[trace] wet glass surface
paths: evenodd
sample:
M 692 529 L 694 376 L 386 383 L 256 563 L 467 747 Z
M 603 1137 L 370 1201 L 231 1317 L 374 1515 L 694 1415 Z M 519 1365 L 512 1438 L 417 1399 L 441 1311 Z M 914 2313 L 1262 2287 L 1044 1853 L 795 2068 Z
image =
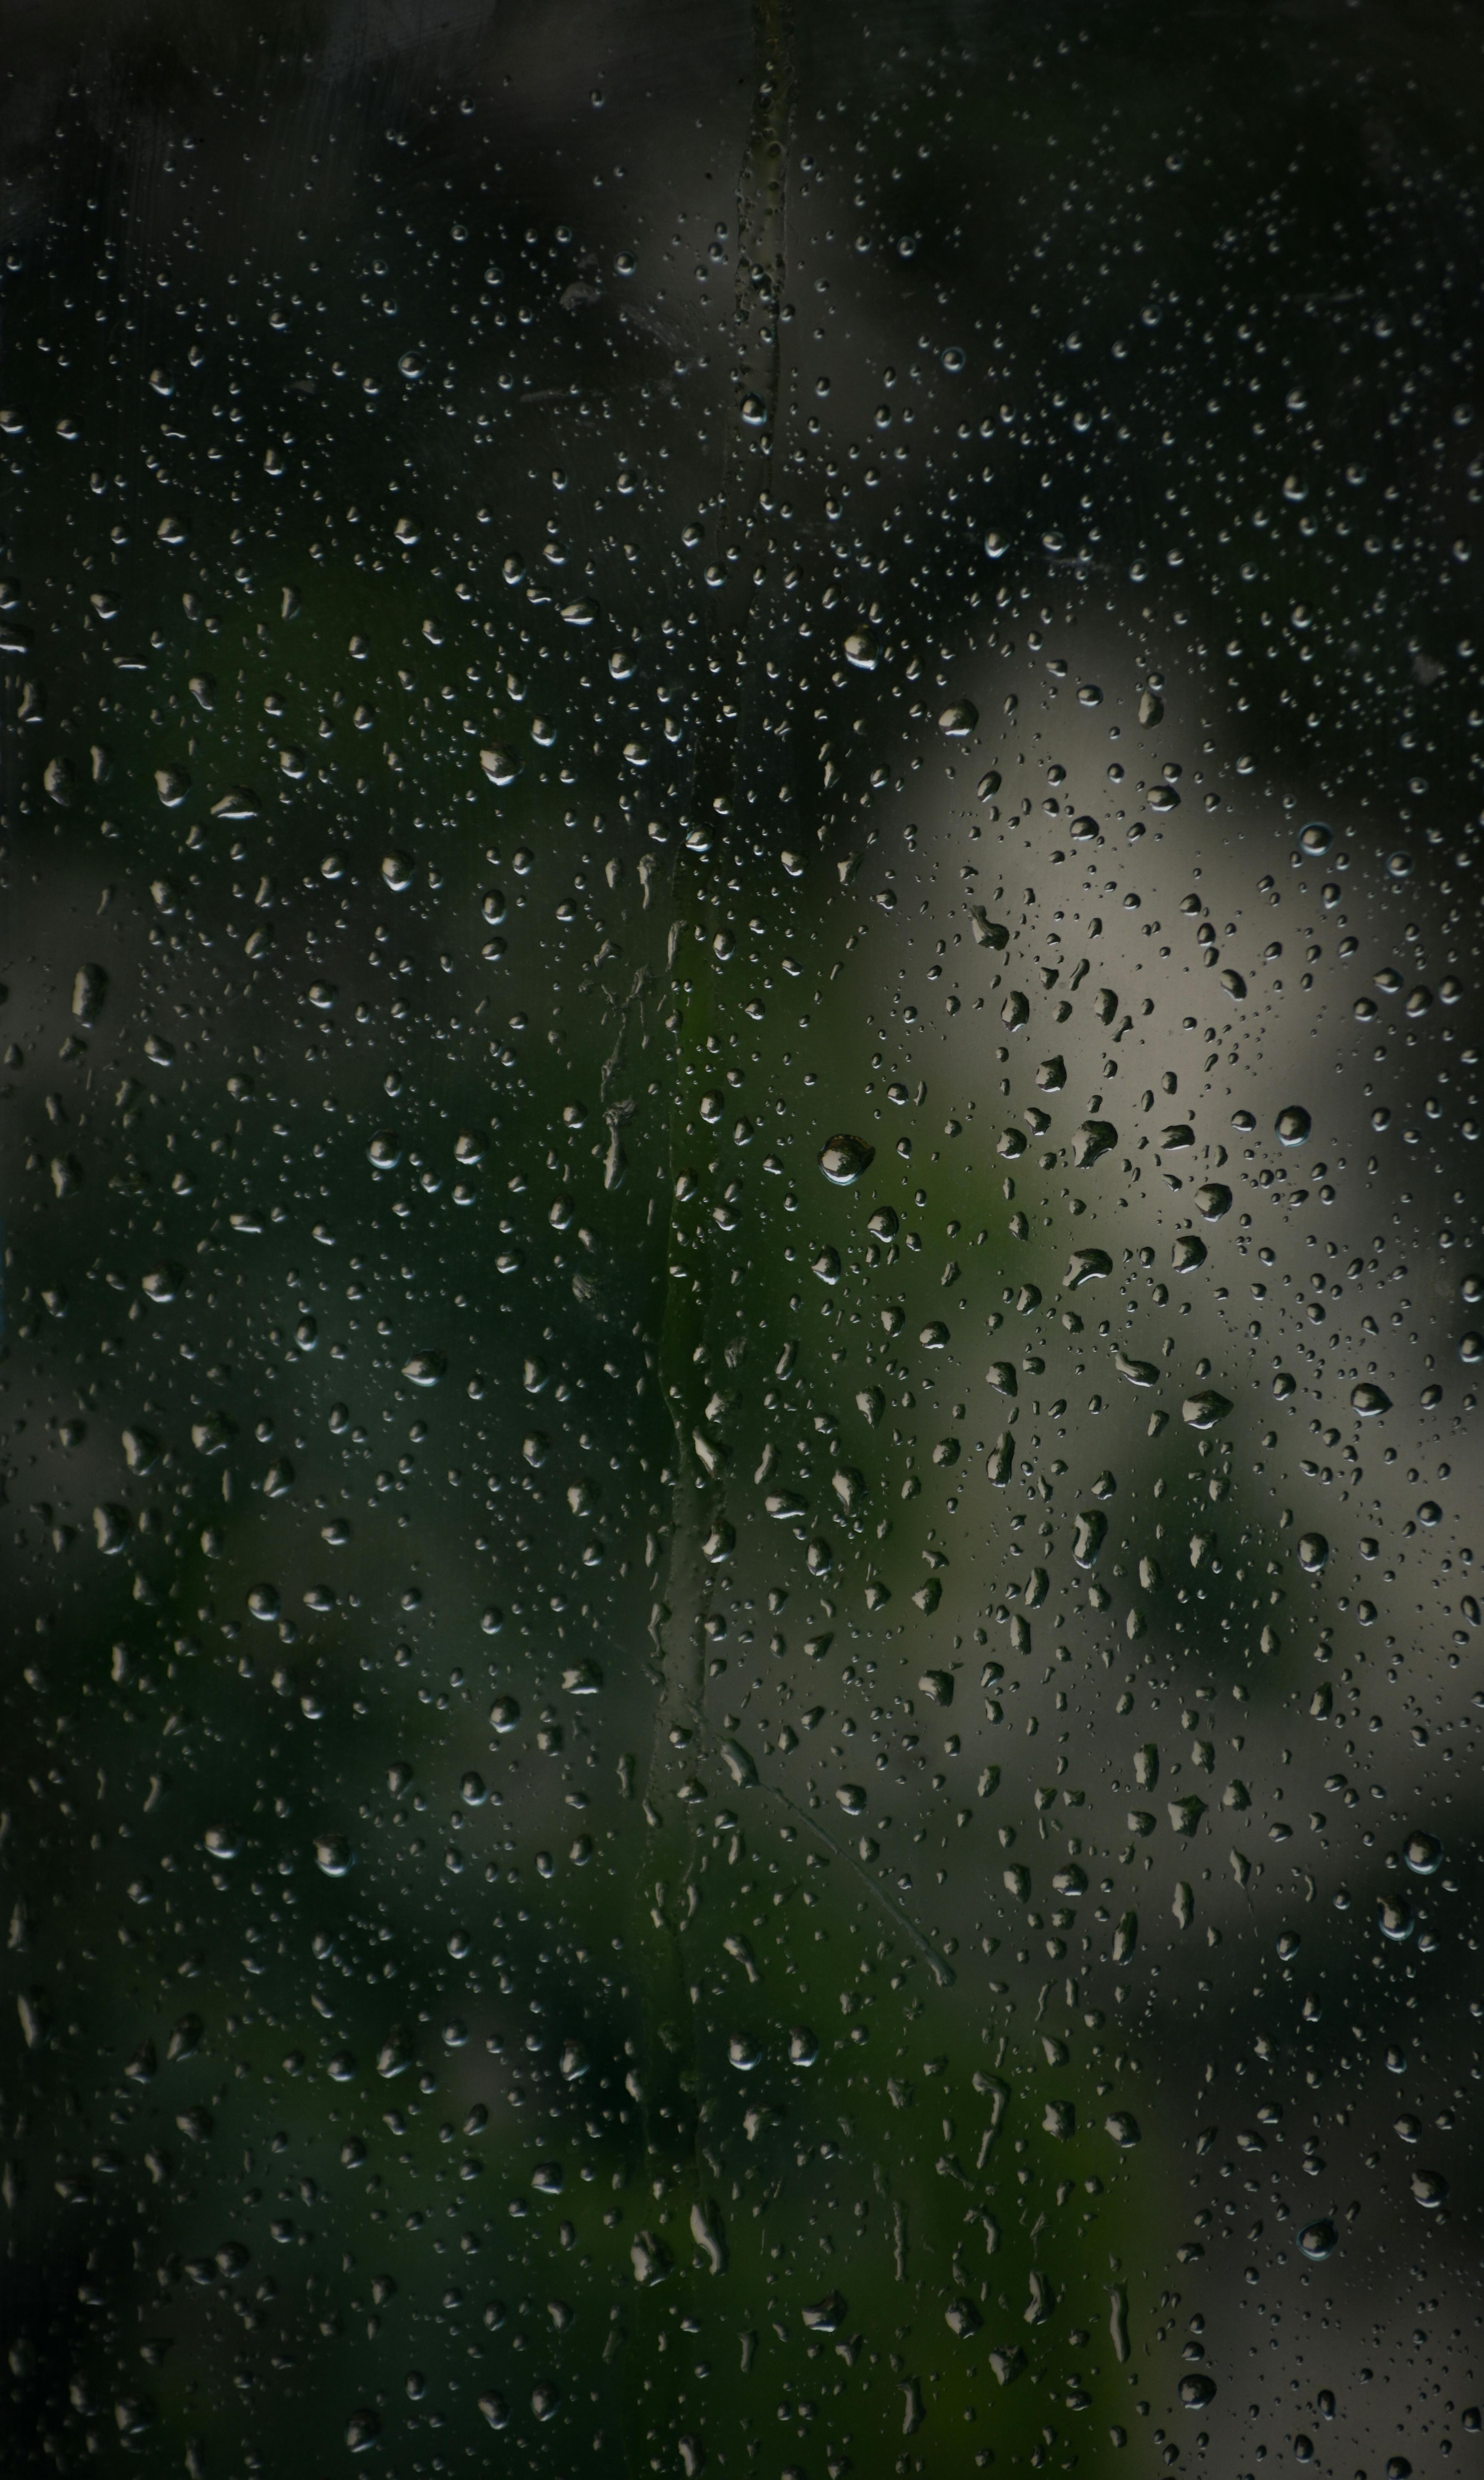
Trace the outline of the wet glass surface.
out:
M 1447 7 L 1048 11 L 265 6 L 11 10 L 0 105 L 6 1471 L 4 2260 L 8 2454 L 16 2469 L 429 2474 L 1127 2472 L 1284 2464 L 1400 2480 L 1478 2452 L 1478 1364 L 1484 1356 L 1478 1160 L 1477 44 Z

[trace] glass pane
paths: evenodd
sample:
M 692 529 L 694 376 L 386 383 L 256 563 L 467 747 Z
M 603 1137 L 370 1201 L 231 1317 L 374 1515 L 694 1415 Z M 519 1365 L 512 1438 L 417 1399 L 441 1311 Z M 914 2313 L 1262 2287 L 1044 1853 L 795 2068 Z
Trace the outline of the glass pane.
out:
M 8 1500 L 6 2244 L 12 2429 L 28 2470 L 132 2450 L 149 2470 L 605 2473 L 958 2474 L 981 2468 L 1432 2471 L 1477 2428 L 1474 1915 L 1479 1111 L 1473 871 L 1479 851 L 1474 47 L 1448 13 L 889 11 L 315 10 L 11 12 L 5 112 L 4 547 Z

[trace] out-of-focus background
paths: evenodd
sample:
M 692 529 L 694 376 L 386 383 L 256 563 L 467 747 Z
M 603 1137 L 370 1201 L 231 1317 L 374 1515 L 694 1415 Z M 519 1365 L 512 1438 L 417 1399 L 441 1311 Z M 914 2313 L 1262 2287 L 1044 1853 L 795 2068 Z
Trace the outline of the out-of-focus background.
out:
M 0 79 L 5 1544 L 3 2240 L 7 2468 L 217 2474 L 681 2473 L 1253 2472 L 1266 2460 L 1399 2480 L 1479 2451 L 1477 1525 L 1479 654 L 1478 53 L 1468 13 L 1441 6 L 881 7 L 146 6 L 10 8 Z

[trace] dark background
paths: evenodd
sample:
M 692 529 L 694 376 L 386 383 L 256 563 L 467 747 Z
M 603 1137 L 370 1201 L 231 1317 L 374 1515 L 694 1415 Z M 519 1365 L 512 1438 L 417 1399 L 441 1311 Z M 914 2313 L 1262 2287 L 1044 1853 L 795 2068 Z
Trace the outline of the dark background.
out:
M 14 2468 L 331 2472 L 364 2450 L 390 2472 L 1137 2470 L 1296 2459 L 1394 2480 L 1478 2451 L 1476 1424 L 1478 1252 L 1477 20 L 1452 7 L 542 9 L 251 6 L 11 9 L 1 87 L 6 1216 L 5 2420 Z

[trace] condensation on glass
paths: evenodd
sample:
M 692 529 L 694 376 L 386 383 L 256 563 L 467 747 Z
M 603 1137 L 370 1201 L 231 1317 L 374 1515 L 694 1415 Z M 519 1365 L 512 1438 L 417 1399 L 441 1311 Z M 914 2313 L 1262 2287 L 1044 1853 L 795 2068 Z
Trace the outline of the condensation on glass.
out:
M 4 2253 L 11 2451 L 17 2469 L 392 2474 L 1127 2472 L 1435 2474 L 1478 2452 L 1478 1898 L 1479 777 L 1476 48 L 1456 13 L 885 10 L 275 8 L 11 11 L 0 114 L 6 1481 Z

